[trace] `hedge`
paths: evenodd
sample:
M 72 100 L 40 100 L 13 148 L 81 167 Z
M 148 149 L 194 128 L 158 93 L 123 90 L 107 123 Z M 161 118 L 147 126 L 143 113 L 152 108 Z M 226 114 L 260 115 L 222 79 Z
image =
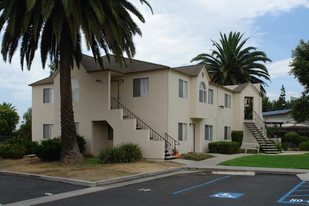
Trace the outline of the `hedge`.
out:
M 209 152 L 212 153 L 230 154 L 233 154 L 238 153 L 238 150 L 240 146 L 240 143 L 238 142 L 232 142 L 220 141 L 218 142 L 213 142 L 208 144 Z
M 233 131 L 232 132 L 231 134 L 232 142 L 238 142 L 241 146 L 242 144 L 244 134 L 243 131 L 235 131 L 237 130 Z
M 12 138 L 5 140 L 0 146 L 0 157 L 5 158 L 12 158 L 16 159 L 21 158 L 25 155 L 30 154 L 32 154 L 35 147 L 36 147 L 37 143 L 29 140 L 25 140 L 20 138 Z

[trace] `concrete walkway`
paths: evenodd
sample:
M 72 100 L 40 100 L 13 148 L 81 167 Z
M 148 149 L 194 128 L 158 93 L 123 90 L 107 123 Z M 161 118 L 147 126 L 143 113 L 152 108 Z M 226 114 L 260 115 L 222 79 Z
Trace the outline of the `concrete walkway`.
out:
M 295 169 L 275 168 L 253 167 L 230 166 L 227 166 L 219 165 L 219 163 L 240 157 L 252 155 L 253 154 L 246 154 L 243 153 L 239 154 L 228 155 L 222 154 L 212 154 L 216 157 L 205 160 L 199 161 L 195 161 L 179 159 L 169 160 L 170 161 L 179 163 L 184 164 L 184 167 L 188 169 L 194 170 L 195 169 L 200 169 L 214 171 L 234 171 L 249 172 L 262 173 L 279 174 L 283 174 L 298 175 L 302 180 L 309 181 L 309 170 L 307 169 Z M 277 155 L 294 155 L 307 153 L 308 152 L 289 151 L 285 151 Z

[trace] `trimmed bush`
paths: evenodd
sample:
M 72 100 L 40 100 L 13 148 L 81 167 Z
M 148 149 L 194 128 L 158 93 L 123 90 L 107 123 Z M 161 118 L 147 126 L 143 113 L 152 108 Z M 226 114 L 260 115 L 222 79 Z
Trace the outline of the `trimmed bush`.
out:
M 85 152 L 86 148 L 86 141 L 84 137 L 79 135 L 77 135 L 76 138 L 79 149 L 82 154 Z
M 45 161 L 55 161 L 60 159 L 61 149 L 61 139 L 59 138 L 53 138 L 55 139 L 50 139 L 41 141 L 41 144 L 37 146 L 35 150 L 35 154 L 41 159 Z
M 297 147 L 299 142 L 299 134 L 295 132 L 289 132 L 285 134 L 283 140 L 285 142 L 288 144 L 288 147 Z
M 300 136 L 299 139 L 299 143 L 309 141 L 309 138 L 306 136 Z
M 131 143 L 127 143 L 129 144 L 124 144 L 117 147 L 109 148 L 107 148 L 101 151 L 99 157 L 101 162 L 104 163 L 110 164 L 115 163 L 131 163 L 139 160 L 142 158 L 142 154 L 141 149 L 138 145 Z
M 35 152 L 34 153 L 41 159 L 45 161 L 55 161 L 60 159 L 61 153 L 61 137 L 57 137 L 57 138 L 45 140 L 42 140 L 40 145 L 36 146 Z M 86 142 L 83 136 L 78 136 L 80 135 L 76 136 L 77 143 L 80 151 L 82 153 L 82 155 L 86 148 L 86 146 L 85 148 Z
M 183 154 L 179 157 L 182 159 L 185 159 L 190 160 L 199 161 L 207 159 L 214 157 L 215 156 L 204 153 L 185 153 L 187 154 Z
M 307 142 L 301 142 L 299 146 L 299 150 L 304 151 L 309 151 L 309 141 L 305 141 Z
M 208 144 L 209 152 L 212 153 L 230 154 L 233 154 L 238 153 L 238 150 L 240 146 L 239 142 L 230 142 L 221 141 L 217 142 L 213 142 Z
M 288 150 L 287 143 L 281 143 L 281 146 L 283 150 L 287 151 Z
M 4 141 L 2 145 L 0 147 L 0 157 L 5 158 L 12 158 L 16 159 L 21 158 L 25 155 L 33 153 L 34 148 L 38 145 L 36 144 L 38 143 L 27 140 L 26 140 L 19 138 L 12 138 Z
M 238 142 L 240 145 L 241 147 L 242 143 L 244 134 L 243 131 L 232 131 L 231 134 L 232 142 Z

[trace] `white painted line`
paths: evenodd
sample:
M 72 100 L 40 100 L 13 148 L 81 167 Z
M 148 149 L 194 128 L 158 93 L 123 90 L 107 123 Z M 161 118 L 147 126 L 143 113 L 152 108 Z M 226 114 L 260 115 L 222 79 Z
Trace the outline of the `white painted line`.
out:
M 212 174 L 217 175 L 233 175 L 248 176 L 255 176 L 255 172 L 251 172 L 247 171 L 248 172 L 244 172 L 238 171 L 240 172 L 236 171 L 212 171 Z

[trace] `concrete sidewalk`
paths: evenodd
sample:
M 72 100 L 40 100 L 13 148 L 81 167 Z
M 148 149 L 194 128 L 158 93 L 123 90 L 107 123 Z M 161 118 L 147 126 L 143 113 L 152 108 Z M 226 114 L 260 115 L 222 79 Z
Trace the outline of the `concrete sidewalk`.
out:
M 219 163 L 233 159 L 245 156 L 249 156 L 253 154 L 247 154 L 241 153 L 239 154 L 226 155 L 224 154 L 212 154 L 216 157 L 200 161 L 194 161 L 190 160 L 178 159 L 168 160 L 170 161 L 179 163 L 184 164 L 184 168 L 191 170 L 198 169 L 208 170 L 213 171 L 231 171 L 252 172 L 258 173 L 281 174 L 285 174 L 296 175 L 302 180 L 309 181 L 309 170 L 307 169 L 297 169 L 275 168 L 253 167 L 230 166 L 227 166 L 219 165 Z M 307 153 L 308 152 L 289 151 L 285 151 L 276 155 L 294 155 Z

